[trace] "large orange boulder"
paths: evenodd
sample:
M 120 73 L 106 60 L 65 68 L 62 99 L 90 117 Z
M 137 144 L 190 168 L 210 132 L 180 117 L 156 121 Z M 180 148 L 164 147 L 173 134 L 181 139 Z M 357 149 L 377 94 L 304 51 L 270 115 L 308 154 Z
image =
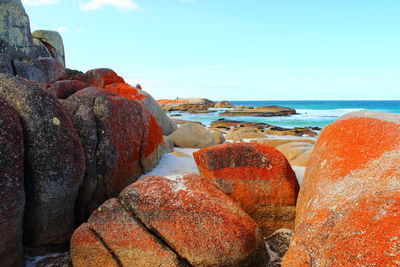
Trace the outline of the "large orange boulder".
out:
M 219 188 L 229 196 L 236 202 L 258 223 L 266 237 L 281 228 L 294 229 L 295 208 L 299 185 L 295 175 L 289 163 L 282 153 L 272 147 L 265 145 L 253 143 L 234 143 L 214 146 L 200 150 L 194 153 L 194 157 L 201 175 L 209 179 Z
M 110 261 L 111 266 L 118 262 L 123 266 L 146 266 L 150 267 L 155 266 L 178 266 L 179 262 L 178 256 L 165 244 L 147 230 L 138 219 L 131 215 L 116 198 L 107 201 L 98 208 L 90 217 L 88 223 L 83 225 L 73 234 L 71 245 L 71 256 L 74 266 L 78 267 L 95 266 L 107 266 L 102 264 Z M 93 233 L 100 238 L 94 239 L 90 237 Z M 82 236 L 88 236 L 83 240 Z M 111 255 L 108 251 L 112 251 Z
M 140 219 L 143 224 L 153 233 L 157 233 L 177 254 L 194 266 L 258 266 L 266 260 L 260 232 L 255 222 L 227 196 L 219 190 L 205 178 L 192 174 L 175 177 L 146 177 L 127 187 L 122 191 L 119 197 L 123 204 Z
M 70 114 L 81 138 L 86 154 L 86 158 L 95 164 L 95 173 L 91 171 L 86 173 L 83 183 L 86 189 L 80 191 L 80 199 L 85 201 L 78 206 L 86 207 L 82 214 L 89 214 L 108 198 L 114 197 L 127 185 L 136 181 L 136 179 L 156 166 L 163 152 L 164 141 L 161 131 L 153 116 L 146 111 L 141 104 L 137 103 L 108 90 L 95 87 L 88 87 L 70 96 L 67 101 L 75 104 Z M 92 136 L 93 127 L 95 127 L 97 136 Z M 87 166 L 93 167 L 93 163 Z M 93 143 L 96 139 L 95 148 Z
M 113 70 L 105 68 L 100 68 L 98 69 L 94 69 L 90 70 L 83 74 L 74 77 L 73 79 L 75 80 L 79 80 L 83 82 L 91 84 L 92 86 L 104 88 L 107 84 L 108 85 L 115 83 L 124 83 L 124 79 L 116 74 Z
M 394 266 L 400 263 L 400 224 L 399 209 L 400 175 L 399 161 L 400 155 L 400 115 L 365 112 L 358 113 L 348 115 L 324 128 L 312 153 L 299 195 L 296 216 L 296 224 L 295 233 L 288 252 L 283 259 L 283 266 L 303 266 L 301 264 L 323 266 L 358 265 Z

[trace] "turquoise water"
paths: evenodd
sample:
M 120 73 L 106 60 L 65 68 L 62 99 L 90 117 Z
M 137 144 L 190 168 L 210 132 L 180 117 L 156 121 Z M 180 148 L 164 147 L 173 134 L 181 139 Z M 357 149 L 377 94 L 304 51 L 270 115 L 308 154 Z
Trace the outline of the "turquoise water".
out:
M 263 106 L 274 105 L 295 108 L 298 114 L 286 117 L 270 117 L 266 118 L 260 117 L 240 117 L 220 116 L 218 112 L 224 109 L 216 109 L 217 112 L 208 114 L 192 114 L 182 113 L 182 116 L 173 118 L 195 121 L 199 121 L 208 126 L 209 126 L 212 121 L 222 118 L 234 120 L 238 120 L 256 122 L 261 122 L 283 127 L 301 127 L 312 126 L 323 127 L 333 122 L 343 115 L 349 112 L 363 110 L 377 111 L 391 113 L 400 113 L 400 101 L 396 100 L 397 101 L 230 101 L 233 105 L 256 106 Z

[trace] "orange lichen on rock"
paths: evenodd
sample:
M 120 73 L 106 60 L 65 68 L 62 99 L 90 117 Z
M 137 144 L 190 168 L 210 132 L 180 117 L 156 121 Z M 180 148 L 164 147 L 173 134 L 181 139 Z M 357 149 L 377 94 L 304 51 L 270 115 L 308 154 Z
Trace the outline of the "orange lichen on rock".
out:
M 350 265 L 355 266 L 365 265 L 384 266 L 396 266 L 400 264 L 400 219 L 399 215 L 400 169 L 400 124 L 391 119 L 395 115 L 358 113 L 353 116 L 349 115 L 324 128 L 312 153 L 299 195 L 296 216 L 296 230 L 289 249 L 282 262 L 282 266 L 302 266 L 298 259 L 308 259 L 303 261 L 309 265 L 326 266 Z
M 268 235 L 281 228 L 294 228 L 294 220 L 296 200 L 299 187 L 296 177 L 286 158 L 280 152 L 274 148 L 266 145 L 251 143 L 235 143 L 231 144 L 224 144 L 206 148 L 194 153 L 194 157 L 201 175 L 211 180 L 215 185 L 232 198 L 235 202 L 239 203 L 242 207 L 260 226 L 264 235 Z
M 106 85 L 105 88 L 106 89 L 110 90 L 118 94 L 127 98 L 136 101 L 140 101 L 147 97 L 138 91 L 139 89 L 132 86 L 126 83 L 113 83 L 115 84 Z
M 77 76 L 73 79 L 78 80 L 91 84 L 92 86 L 105 88 L 104 87 L 107 85 L 115 83 L 123 83 L 125 82 L 123 78 L 117 75 L 113 70 L 105 68 L 100 68 L 98 69 L 92 69 L 81 75 Z
M 171 104 L 177 104 L 189 102 L 188 101 L 187 99 L 179 99 L 175 100 L 167 99 L 159 99 L 161 100 L 157 100 L 157 103 L 162 106 L 164 105 Z
M 193 266 L 256 266 L 265 260 L 264 250 L 260 233 L 255 222 L 227 196 L 219 190 L 205 178 L 192 174 L 176 177 L 146 177 L 127 187 L 121 193 L 119 198 L 147 227 L 164 239 L 166 243 Z
M 78 230 L 75 236 L 79 234 L 82 236 L 73 238 L 71 245 L 73 249 L 71 255 L 73 263 L 80 262 L 79 266 L 87 266 L 91 264 L 91 258 L 94 251 L 91 251 L 87 248 L 92 248 L 96 246 L 106 248 L 113 253 L 114 256 L 122 266 L 146 266 L 150 267 L 155 266 L 178 266 L 179 260 L 176 254 L 167 247 L 148 231 L 133 215 L 129 213 L 117 199 L 114 198 L 107 201 L 94 211 L 89 219 L 87 224 L 84 224 L 84 230 L 86 226 L 100 238 L 94 240 L 89 238 L 83 238 L 81 237 L 88 234 L 88 228 L 82 235 L 82 230 Z M 102 262 L 108 259 L 110 256 L 99 253 L 98 257 Z M 83 257 L 86 251 L 89 257 Z M 107 266 L 98 264 L 97 266 Z

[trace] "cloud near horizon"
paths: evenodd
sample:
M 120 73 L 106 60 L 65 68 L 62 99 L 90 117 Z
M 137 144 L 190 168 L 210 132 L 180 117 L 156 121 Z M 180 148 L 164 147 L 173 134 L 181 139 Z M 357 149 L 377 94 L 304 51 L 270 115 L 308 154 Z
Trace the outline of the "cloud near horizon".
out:
M 120 10 L 132 10 L 139 9 L 139 5 L 134 2 L 131 0 L 91 0 L 91 1 L 84 3 L 80 3 L 80 8 L 87 11 L 92 10 L 97 10 L 102 8 L 105 6 L 112 6 Z
M 59 2 L 59 0 L 22 0 L 22 3 L 25 5 L 37 6 L 40 5 L 49 5 L 58 4 Z

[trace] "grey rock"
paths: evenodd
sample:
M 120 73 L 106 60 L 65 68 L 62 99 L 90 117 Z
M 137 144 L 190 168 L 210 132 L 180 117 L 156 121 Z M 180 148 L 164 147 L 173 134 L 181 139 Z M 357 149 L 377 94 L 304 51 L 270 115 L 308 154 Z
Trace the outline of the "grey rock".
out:
M 24 266 L 23 237 L 23 219 L 25 203 L 24 184 L 24 160 L 23 131 L 22 126 L 17 113 L 14 109 L 0 98 L 0 189 L 0 260 L 1 266 L 7 267 L 20 266 Z
M 32 33 L 33 37 L 39 40 L 45 45 L 47 49 L 52 55 L 55 59 L 57 61 L 63 65 L 65 68 L 65 54 L 64 49 L 63 40 L 61 36 L 57 31 L 43 30 L 38 30 Z
M 85 167 L 84 154 L 81 142 L 71 120 L 57 100 L 46 93 L 40 87 L 22 79 L 8 75 L 0 74 L 0 96 L 16 110 L 22 122 L 24 130 L 25 152 L 25 171 L 26 205 L 24 220 L 24 240 L 29 254 L 42 253 L 62 245 L 69 240 L 74 226 L 74 205 L 83 176 Z
M 139 94 L 142 94 L 147 96 L 140 101 L 146 109 L 148 111 L 154 116 L 157 122 L 161 128 L 162 130 L 163 135 L 169 135 L 177 129 L 177 127 L 176 123 L 171 120 L 165 113 L 163 109 L 161 107 L 155 100 L 152 96 L 145 91 L 140 89 L 138 90 Z
M 17 60 L 14 60 L 13 63 L 15 69 L 15 73 L 16 75 L 26 79 L 40 83 L 48 83 L 48 78 L 42 64 L 39 63 L 39 61 L 35 60 L 31 63 L 26 62 Z
M 13 75 L 14 73 L 11 61 L 11 59 L 8 55 L 2 54 L 0 54 L 0 73 L 3 73 Z
M 30 28 L 29 19 L 20 0 L 0 0 L 0 53 L 7 54 L 11 56 L 14 59 L 22 60 L 23 59 L 30 59 L 35 57 L 35 51 Z
M 206 128 L 201 125 L 194 123 L 186 123 L 181 125 L 178 129 L 168 137 L 174 142 L 175 146 L 183 148 L 204 148 L 210 146 L 216 145 L 217 143 L 212 134 Z
M 38 39 L 37 38 L 33 38 L 33 41 L 38 57 L 52 57 L 52 55 L 45 45 Z
M 37 60 L 42 66 L 43 71 L 44 71 L 47 78 L 48 83 L 52 83 L 63 78 L 66 74 L 65 68 L 64 67 L 61 63 L 57 62 L 54 58 L 50 57 L 45 57 L 47 58 L 38 58 Z
M 97 208 L 101 204 L 102 198 L 99 201 L 93 200 L 97 185 L 96 158 L 97 134 L 97 130 L 96 119 L 92 111 L 87 107 L 83 105 L 80 106 L 72 101 L 64 100 L 59 100 L 63 105 L 65 109 L 70 116 L 75 127 L 82 142 L 85 155 L 86 166 L 85 175 L 81 186 L 78 195 L 75 206 L 76 222 L 77 225 L 87 220 L 91 212 Z

